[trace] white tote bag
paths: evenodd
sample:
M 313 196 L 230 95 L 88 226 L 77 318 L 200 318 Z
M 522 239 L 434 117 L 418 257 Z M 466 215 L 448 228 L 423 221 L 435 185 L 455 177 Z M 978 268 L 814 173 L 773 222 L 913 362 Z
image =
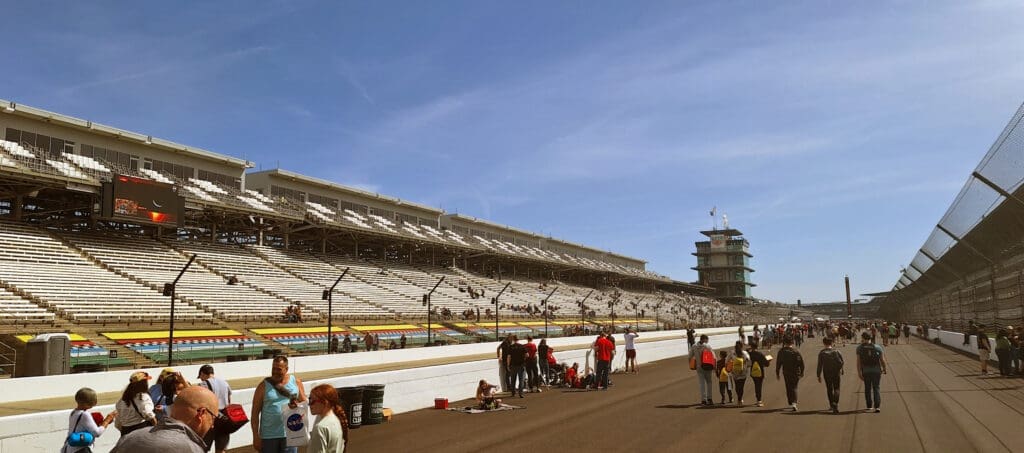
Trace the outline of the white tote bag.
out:
M 286 446 L 291 447 L 306 446 L 309 441 L 309 426 L 308 405 L 305 403 L 299 403 L 295 409 L 289 408 L 288 403 L 284 403 L 282 407 L 282 416 L 285 428 L 286 436 Z

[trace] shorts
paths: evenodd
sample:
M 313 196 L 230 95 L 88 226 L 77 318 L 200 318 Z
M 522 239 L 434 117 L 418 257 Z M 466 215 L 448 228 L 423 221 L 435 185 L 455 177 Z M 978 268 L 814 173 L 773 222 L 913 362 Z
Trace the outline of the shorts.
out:
M 983 350 L 979 350 L 979 355 L 980 361 L 984 363 L 988 361 L 990 356 L 990 352 L 991 351 L 982 349 Z
M 626 350 L 625 351 L 627 360 L 628 359 L 635 359 L 636 357 L 636 350 L 634 349 L 628 349 Z

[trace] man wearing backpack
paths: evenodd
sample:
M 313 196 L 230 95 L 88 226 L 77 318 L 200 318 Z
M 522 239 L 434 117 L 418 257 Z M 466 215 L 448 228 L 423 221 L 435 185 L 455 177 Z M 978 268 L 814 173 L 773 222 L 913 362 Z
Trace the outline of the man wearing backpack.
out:
M 804 372 L 804 364 L 802 356 L 798 351 L 793 348 L 794 339 L 790 334 L 783 337 L 783 347 L 778 354 L 778 362 L 776 368 L 776 376 L 778 380 L 781 373 L 784 380 L 787 394 L 787 398 L 789 405 L 794 412 L 798 411 L 797 403 L 798 401 L 797 388 L 798 383 Z
M 887 365 L 884 358 L 883 352 L 883 348 L 879 345 L 871 343 L 871 336 L 868 332 L 862 333 L 862 342 L 857 349 L 857 364 L 858 374 L 860 378 L 864 383 L 864 391 L 866 403 L 866 412 L 880 412 L 880 383 L 881 375 L 887 373 Z
M 707 335 L 700 335 L 700 342 L 694 345 L 690 351 L 690 357 L 694 358 L 695 360 L 702 406 L 709 406 L 713 404 L 713 383 L 712 379 L 715 371 L 716 360 L 714 351 L 708 343 L 709 339 Z
M 833 414 L 838 414 L 838 409 L 840 386 L 840 377 L 843 373 L 844 361 L 841 353 L 833 347 L 834 339 L 826 337 L 822 340 L 825 348 L 819 352 L 817 370 L 817 379 L 820 384 L 822 381 L 822 373 L 824 372 L 827 394 L 831 410 Z

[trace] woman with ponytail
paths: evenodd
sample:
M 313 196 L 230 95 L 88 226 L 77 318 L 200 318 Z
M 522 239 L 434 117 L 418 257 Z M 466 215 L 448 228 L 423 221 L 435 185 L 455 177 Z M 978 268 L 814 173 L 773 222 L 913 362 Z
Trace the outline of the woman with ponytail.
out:
M 337 391 L 331 386 L 327 384 L 322 384 L 313 388 L 309 394 L 309 409 L 316 417 L 307 449 L 307 453 L 344 453 L 348 438 L 348 422 Z

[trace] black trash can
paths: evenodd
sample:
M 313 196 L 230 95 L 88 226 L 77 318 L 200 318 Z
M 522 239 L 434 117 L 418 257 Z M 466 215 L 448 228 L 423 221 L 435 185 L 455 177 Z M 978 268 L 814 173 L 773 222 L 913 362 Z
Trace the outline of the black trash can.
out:
M 363 396 L 362 413 L 362 424 L 367 425 L 379 424 L 383 422 L 383 413 L 384 385 L 366 385 L 362 387 Z
M 363 404 L 364 393 L 362 387 L 342 387 L 336 389 L 347 416 L 350 429 L 358 428 L 362 425 L 364 402 Z

